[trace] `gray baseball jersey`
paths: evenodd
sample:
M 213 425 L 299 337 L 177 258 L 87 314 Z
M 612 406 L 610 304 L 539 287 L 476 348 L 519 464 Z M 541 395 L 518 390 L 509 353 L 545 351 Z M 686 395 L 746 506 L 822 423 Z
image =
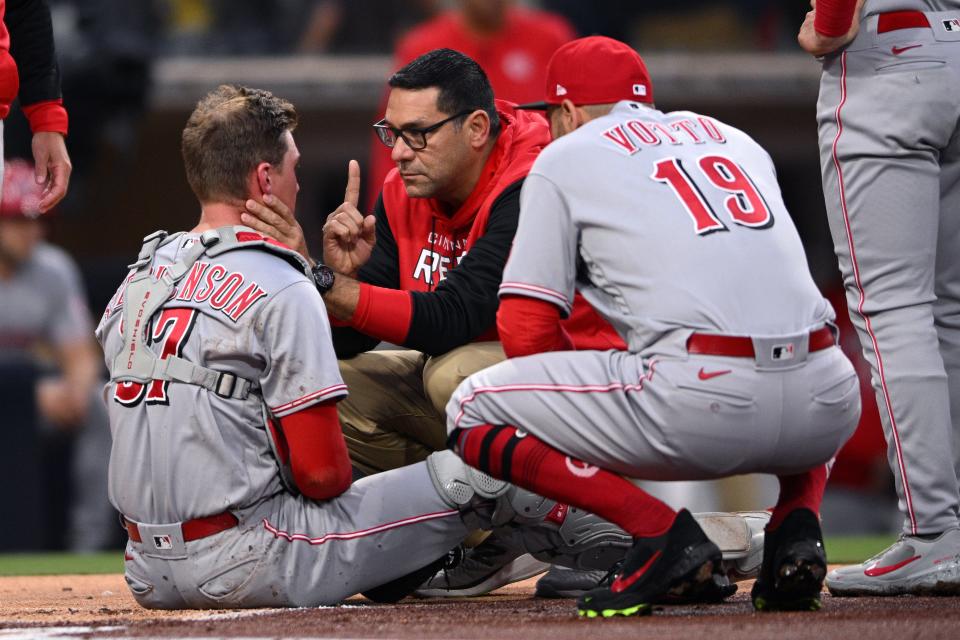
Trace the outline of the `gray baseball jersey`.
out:
M 665 113 L 631 102 L 620 102 L 612 112 L 553 142 L 537 159 L 523 187 L 519 227 L 499 292 L 545 300 L 568 312 L 576 288 L 615 327 L 628 344 L 629 352 L 558 352 L 515 359 L 473 375 L 457 391 L 448 406 L 448 426 L 463 428 L 485 423 L 516 425 L 573 457 L 633 477 L 661 480 L 700 479 L 747 472 L 798 473 L 830 459 L 856 426 L 860 411 L 857 380 L 852 366 L 837 347 L 810 348 L 809 335 L 833 318 L 832 309 L 813 284 L 797 232 L 783 204 L 770 157 L 745 134 L 710 117 L 690 112 Z M 686 344 L 693 332 L 745 337 L 752 341 L 755 358 L 688 354 Z
M 0 279 L 0 353 L 0 358 L 13 356 L 33 358 L 44 345 L 58 347 L 68 343 L 89 340 L 92 327 L 89 313 L 84 298 L 84 287 L 77 267 L 67 254 L 53 245 L 42 243 L 37 246 L 29 259 L 8 280 Z
M 904 521 L 905 534 L 937 533 L 958 526 L 958 471 L 960 467 L 960 262 L 957 258 L 960 235 L 960 131 L 957 126 L 960 102 L 960 2 L 867 0 L 858 37 L 843 51 L 825 58 L 818 107 L 821 161 L 828 218 L 847 294 L 848 306 L 869 363 Z M 907 9 L 925 11 L 925 20 L 889 20 L 880 28 L 881 13 Z
M 201 386 L 176 381 L 110 382 L 105 389 L 113 436 L 110 470 L 110 500 L 125 517 L 137 523 L 142 542 L 129 541 L 125 576 L 136 599 L 149 608 L 238 607 L 328 604 L 413 571 L 444 555 L 466 532 L 456 509 L 449 509 L 433 487 L 424 463 L 363 480 L 335 499 L 318 503 L 285 490 L 269 441 L 266 413 L 282 417 L 321 401 L 342 397 L 346 392 L 338 371 L 324 304 L 310 280 L 281 257 L 261 249 L 240 249 L 199 258 L 158 313 L 145 324 L 150 346 L 159 357 L 176 357 L 254 382 L 255 391 L 245 398 L 223 397 Z M 121 327 L 125 306 L 146 301 L 129 301 L 126 281 L 110 303 L 97 330 L 109 367 L 125 348 Z M 240 525 L 209 536 L 184 542 L 181 522 L 227 512 L 237 516 Z M 150 272 L 157 276 L 174 265 L 197 239 L 196 233 L 171 236 L 154 254 Z

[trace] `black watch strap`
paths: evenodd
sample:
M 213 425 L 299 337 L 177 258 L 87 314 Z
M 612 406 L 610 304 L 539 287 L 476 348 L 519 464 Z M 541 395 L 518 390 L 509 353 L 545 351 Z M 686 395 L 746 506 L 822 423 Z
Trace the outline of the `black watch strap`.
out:
M 317 263 L 312 269 L 313 278 L 317 289 L 321 295 L 325 294 L 333 287 L 335 279 L 335 272 L 329 267 L 322 263 Z

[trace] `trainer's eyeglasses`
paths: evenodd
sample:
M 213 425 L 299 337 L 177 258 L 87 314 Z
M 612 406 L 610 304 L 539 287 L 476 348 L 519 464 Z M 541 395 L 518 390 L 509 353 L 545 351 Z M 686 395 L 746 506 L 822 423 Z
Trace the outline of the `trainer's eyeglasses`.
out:
M 387 148 L 393 148 L 398 138 L 402 138 L 406 145 L 413 150 L 418 151 L 427 147 L 427 134 L 434 132 L 449 122 L 472 113 L 476 109 L 467 109 L 442 120 L 432 125 L 420 128 L 416 127 L 410 127 L 399 129 L 388 125 L 384 119 L 372 125 L 381 141 Z

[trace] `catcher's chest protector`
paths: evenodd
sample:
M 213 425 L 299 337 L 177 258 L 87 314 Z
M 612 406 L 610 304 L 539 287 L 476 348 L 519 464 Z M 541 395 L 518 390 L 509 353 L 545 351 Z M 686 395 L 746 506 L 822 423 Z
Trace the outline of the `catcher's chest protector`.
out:
M 222 397 L 244 399 L 255 389 L 255 384 L 231 374 L 206 368 L 174 355 L 161 359 L 147 345 L 147 337 L 154 317 L 175 292 L 177 285 L 199 259 L 205 256 L 213 258 L 227 251 L 241 249 L 260 249 L 279 255 L 312 279 L 309 266 L 301 256 L 292 250 L 276 243 L 245 227 L 222 227 L 204 232 L 179 260 L 157 276 L 153 275 L 151 267 L 158 248 L 183 237 L 182 232 L 171 235 L 164 231 L 158 231 L 146 237 L 138 258 L 129 268 L 135 270 L 127 286 L 121 326 L 125 348 L 115 358 L 111 367 L 111 381 L 147 383 L 153 380 L 173 381 L 198 385 L 211 391 Z

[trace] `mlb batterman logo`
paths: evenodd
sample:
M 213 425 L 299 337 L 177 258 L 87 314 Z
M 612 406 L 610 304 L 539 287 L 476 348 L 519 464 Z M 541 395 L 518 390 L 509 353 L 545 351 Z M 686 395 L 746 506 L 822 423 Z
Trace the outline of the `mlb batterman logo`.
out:
M 771 357 L 773 361 L 781 361 L 790 360 L 795 357 L 795 348 L 793 343 L 785 343 L 787 344 L 775 345 L 772 348 Z
M 942 23 L 946 31 L 951 32 L 960 32 L 960 18 L 954 18 L 952 19 L 943 20 Z
M 168 550 L 173 548 L 171 537 L 168 535 L 153 535 L 153 541 L 156 549 L 161 550 Z

